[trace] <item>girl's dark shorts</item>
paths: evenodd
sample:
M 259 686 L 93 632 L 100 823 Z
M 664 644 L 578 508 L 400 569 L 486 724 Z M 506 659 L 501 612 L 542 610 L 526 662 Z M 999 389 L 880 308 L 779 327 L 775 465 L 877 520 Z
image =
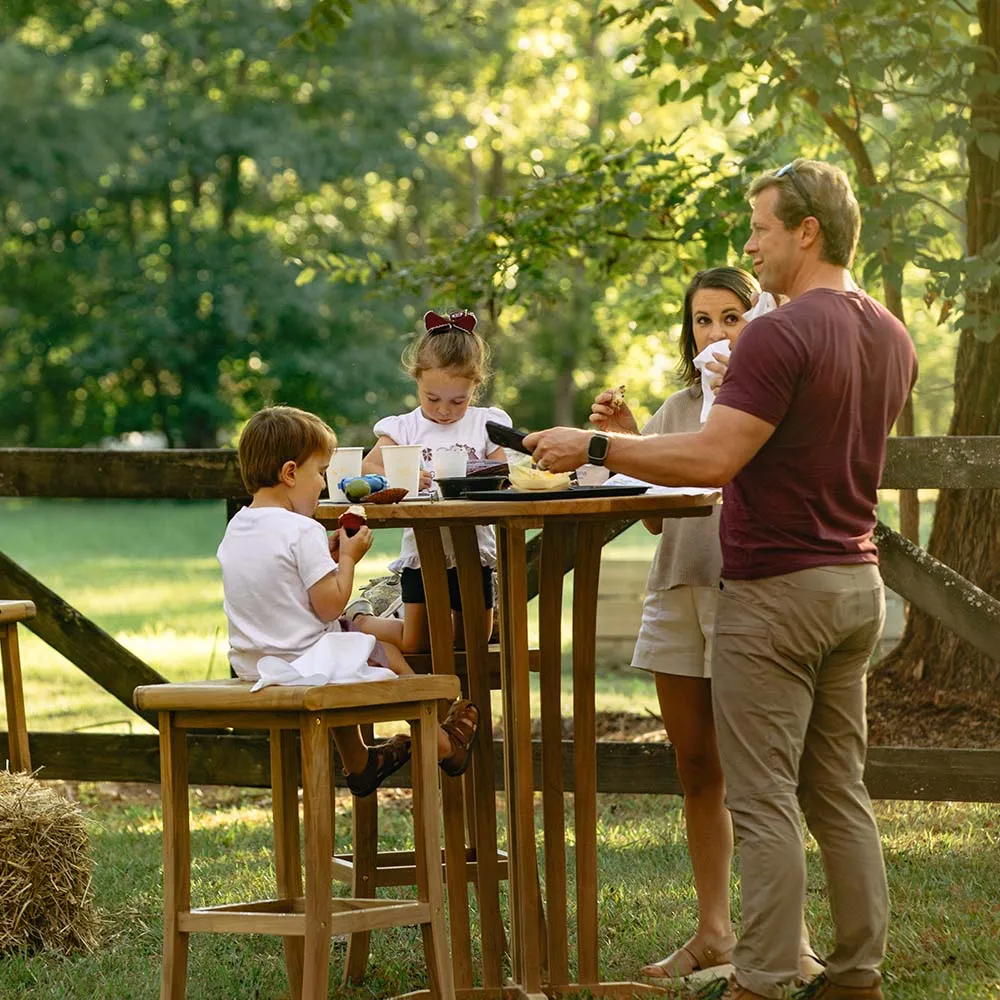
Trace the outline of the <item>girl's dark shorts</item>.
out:
M 404 568 L 401 571 L 401 596 L 404 604 L 427 604 L 422 576 L 420 569 Z M 451 609 L 460 613 L 462 609 L 457 572 L 454 567 L 447 570 L 450 605 Z M 486 609 L 494 608 L 492 573 L 491 567 L 482 567 L 483 595 Z

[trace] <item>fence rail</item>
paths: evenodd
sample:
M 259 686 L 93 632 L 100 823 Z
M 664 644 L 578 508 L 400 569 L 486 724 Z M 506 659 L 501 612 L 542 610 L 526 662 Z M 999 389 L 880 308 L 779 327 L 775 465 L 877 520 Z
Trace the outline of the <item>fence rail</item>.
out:
M 186 450 L 0 449 L 0 496 L 115 499 L 237 499 L 244 496 L 235 450 Z M 943 437 L 893 437 L 888 440 L 886 464 L 881 486 L 886 489 L 1000 489 L 1000 437 Z
M 873 799 L 894 800 L 1000 802 L 1000 750 L 871 747 L 868 754 L 864 781 Z M 155 783 L 159 781 L 158 736 L 36 732 L 29 735 L 31 761 L 44 764 L 39 776 L 46 779 Z M 213 734 L 189 733 L 189 770 L 191 784 L 266 788 L 270 785 L 270 760 L 266 735 Z M 604 793 L 651 794 L 681 794 L 673 748 L 665 743 L 640 744 L 627 742 L 599 741 L 597 745 L 597 791 Z M 573 741 L 562 741 L 563 784 L 567 793 L 574 791 Z M 541 790 L 541 741 L 533 741 L 534 789 Z M 503 742 L 494 740 L 497 788 L 503 789 Z M 388 779 L 385 786 L 410 788 L 409 764 Z M 7 753 L 7 734 L 0 731 L 0 755 Z M 339 769 L 335 769 L 338 783 L 344 784 Z

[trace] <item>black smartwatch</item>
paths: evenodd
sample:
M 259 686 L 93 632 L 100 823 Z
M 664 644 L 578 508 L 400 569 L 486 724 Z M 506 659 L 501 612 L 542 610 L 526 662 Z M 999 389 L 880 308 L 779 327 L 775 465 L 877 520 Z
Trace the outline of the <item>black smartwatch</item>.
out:
M 604 466 L 609 447 L 610 440 L 607 434 L 599 433 L 595 433 L 590 439 L 587 454 L 589 464 L 597 466 Z

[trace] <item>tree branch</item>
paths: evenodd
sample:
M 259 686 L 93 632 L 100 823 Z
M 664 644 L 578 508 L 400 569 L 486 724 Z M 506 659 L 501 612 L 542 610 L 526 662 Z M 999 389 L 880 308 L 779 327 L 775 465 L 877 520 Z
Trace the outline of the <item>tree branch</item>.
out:
M 951 217 L 964 226 L 967 222 L 965 216 L 959 214 L 937 199 L 921 191 L 908 190 L 900 186 L 900 181 L 896 185 L 900 193 L 913 197 L 920 200 L 924 200 L 934 205 Z
M 661 237 L 645 234 L 638 236 L 633 236 L 626 231 L 605 229 L 604 231 L 607 235 L 619 238 L 642 242 L 669 243 L 676 243 L 676 237 Z

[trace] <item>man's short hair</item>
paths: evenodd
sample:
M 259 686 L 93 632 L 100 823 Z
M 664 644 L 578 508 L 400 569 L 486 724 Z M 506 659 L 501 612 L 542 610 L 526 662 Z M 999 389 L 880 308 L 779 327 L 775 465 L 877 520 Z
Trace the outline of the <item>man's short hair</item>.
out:
M 846 268 L 852 265 L 860 231 L 860 209 L 846 174 L 841 168 L 816 160 L 796 159 L 789 165 L 756 178 L 750 185 L 749 196 L 751 200 L 768 188 L 777 187 L 779 191 L 775 213 L 786 229 L 795 229 L 808 216 L 816 217 L 822 236 L 821 260 Z
M 261 488 L 278 485 L 281 468 L 289 460 L 301 465 L 318 452 L 332 454 L 338 443 L 333 430 L 316 415 L 290 406 L 274 406 L 262 409 L 252 416 L 241 433 L 238 446 L 238 454 L 242 479 L 246 490 L 252 495 Z

